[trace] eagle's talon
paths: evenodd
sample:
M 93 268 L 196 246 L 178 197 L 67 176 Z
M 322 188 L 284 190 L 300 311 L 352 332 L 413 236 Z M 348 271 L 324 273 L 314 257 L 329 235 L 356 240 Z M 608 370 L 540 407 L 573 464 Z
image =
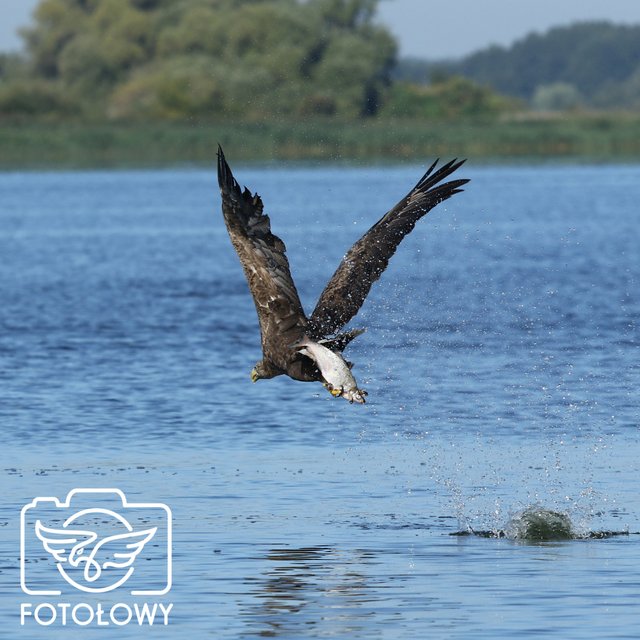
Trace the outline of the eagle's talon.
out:
M 329 391 L 332 396 L 337 397 L 341 396 L 342 395 L 344 391 L 343 387 L 335 387 L 330 383 L 326 381 L 321 382 L 325 388 Z

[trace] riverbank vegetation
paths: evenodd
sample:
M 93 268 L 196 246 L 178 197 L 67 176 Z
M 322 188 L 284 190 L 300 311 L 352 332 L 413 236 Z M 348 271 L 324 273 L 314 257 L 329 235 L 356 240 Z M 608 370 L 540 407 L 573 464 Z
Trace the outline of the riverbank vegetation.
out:
M 25 124 L 19 127 L 0 127 L 0 169 L 23 168 L 55 168 L 213 165 L 217 142 L 232 151 L 236 160 L 264 162 L 272 160 L 287 161 L 375 162 L 385 160 L 424 162 L 424 158 L 457 156 L 473 158 L 474 162 L 576 161 L 609 162 L 637 161 L 640 156 L 640 117 L 585 116 L 578 118 L 513 119 L 502 121 L 465 120 L 453 122 L 431 122 L 408 120 L 368 120 L 363 122 L 316 120 L 253 123 L 235 122 L 198 124 L 178 123 Z

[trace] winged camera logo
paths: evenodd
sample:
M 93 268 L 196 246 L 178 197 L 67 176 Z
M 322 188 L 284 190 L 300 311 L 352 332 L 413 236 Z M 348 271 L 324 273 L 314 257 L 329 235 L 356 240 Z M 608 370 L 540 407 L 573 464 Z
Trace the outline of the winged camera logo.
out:
M 94 509 L 79 511 L 63 522 L 62 528 L 47 528 L 38 519 L 35 524 L 35 533 L 42 542 L 44 547 L 56 560 L 58 570 L 69 583 L 78 589 L 89 592 L 106 592 L 118 587 L 130 577 L 134 570 L 132 564 L 147 543 L 156 533 L 157 527 L 135 532 L 129 522 L 111 510 Z M 96 531 L 72 528 L 73 521 L 87 514 L 105 514 L 121 522 L 127 529 L 127 533 L 105 536 L 99 540 Z M 124 576 L 111 584 L 94 589 L 89 586 L 100 578 L 103 571 L 109 568 L 129 568 Z M 65 565 L 74 568 L 84 566 L 83 576 L 84 584 L 77 583 L 65 569 Z
M 76 589 L 89 593 L 106 593 L 123 585 L 138 573 L 144 573 L 141 579 L 135 580 L 131 595 L 162 595 L 169 591 L 171 584 L 171 512 L 167 505 L 160 503 L 130 503 L 120 489 L 73 489 L 62 502 L 54 497 L 39 497 L 23 507 L 21 514 L 21 583 L 24 592 L 30 595 L 60 595 L 63 587 L 51 587 L 55 582 L 47 569 L 53 564 L 64 581 Z M 142 559 L 155 562 L 154 568 L 142 567 Z M 41 566 L 42 551 L 46 552 L 44 570 Z M 145 579 L 150 577 L 153 584 L 149 585 Z
M 22 591 L 31 596 L 57 596 L 78 591 L 95 595 L 126 589 L 132 596 L 168 594 L 172 580 L 172 548 L 171 509 L 164 503 L 131 503 L 121 490 L 112 488 L 79 488 L 71 490 L 63 500 L 53 497 L 37 497 L 22 508 L 20 527 L 20 575 Z M 22 624 L 26 616 L 32 615 L 39 624 L 52 624 L 62 613 L 63 625 L 69 611 L 75 624 L 88 624 L 96 619 L 98 625 L 110 623 L 100 621 L 104 610 L 99 602 L 96 607 L 82 602 L 73 607 L 68 603 L 41 603 L 32 611 L 28 602 L 22 608 Z M 126 624 L 135 616 L 144 618 L 144 611 L 155 612 L 158 607 L 167 620 L 171 606 L 155 603 L 133 604 L 119 603 L 112 606 L 108 614 L 113 624 Z M 74 619 L 78 610 L 88 611 L 80 621 Z M 154 624 L 150 614 L 148 624 Z M 49 612 L 44 619 L 42 611 Z

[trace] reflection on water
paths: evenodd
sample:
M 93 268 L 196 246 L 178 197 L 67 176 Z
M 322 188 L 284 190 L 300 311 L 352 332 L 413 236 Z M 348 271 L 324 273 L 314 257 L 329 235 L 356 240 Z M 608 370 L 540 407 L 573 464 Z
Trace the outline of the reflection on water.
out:
M 258 578 L 247 578 L 248 591 L 259 603 L 243 612 L 250 629 L 255 629 L 258 635 L 268 637 L 288 636 L 300 637 L 317 627 L 323 635 L 338 637 L 364 634 L 369 626 L 368 622 L 375 613 L 371 608 L 374 593 L 380 586 L 371 584 L 370 572 L 365 571 L 366 566 L 374 562 L 372 553 L 355 549 L 342 550 L 328 546 L 271 549 L 265 557 L 267 566 Z

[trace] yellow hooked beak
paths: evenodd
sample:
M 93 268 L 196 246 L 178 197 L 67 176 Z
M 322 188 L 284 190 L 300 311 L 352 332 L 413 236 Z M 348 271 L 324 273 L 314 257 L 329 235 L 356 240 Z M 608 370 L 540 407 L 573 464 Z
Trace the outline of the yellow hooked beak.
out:
M 259 377 L 258 373 L 255 368 L 253 368 L 250 375 L 251 376 L 251 380 L 254 384 L 259 378 Z

